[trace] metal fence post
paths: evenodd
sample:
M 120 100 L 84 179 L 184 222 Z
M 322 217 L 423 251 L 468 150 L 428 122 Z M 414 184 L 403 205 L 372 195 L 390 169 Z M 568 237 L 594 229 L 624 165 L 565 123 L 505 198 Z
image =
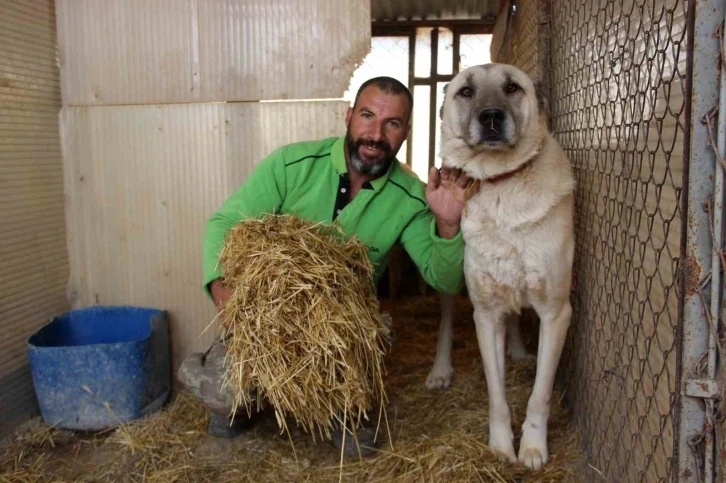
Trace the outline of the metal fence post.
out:
M 680 389 L 677 406 L 678 430 L 677 448 L 678 482 L 715 482 L 716 468 L 714 446 L 713 401 L 720 391 L 715 380 L 718 324 L 722 281 L 717 253 L 714 249 L 713 236 L 720 245 L 723 208 L 723 171 L 718 165 L 712 144 L 713 133 L 709 134 L 712 123 L 705 123 L 706 119 L 713 118 L 714 109 L 718 106 L 720 69 L 719 60 L 720 36 L 716 35 L 723 20 L 726 6 L 723 0 L 705 0 L 691 3 L 690 8 L 688 77 L 691 97 L 687 112 L 688 129 L 685 158 L 688 162 L 683 178 L 687 183 L 687 194 L 683 199 L 686 225 L 683 259 L 682 308 L 683 318 L 680 328 L 679 369 Z M 714 221 L 718 231 L 714 230 Z

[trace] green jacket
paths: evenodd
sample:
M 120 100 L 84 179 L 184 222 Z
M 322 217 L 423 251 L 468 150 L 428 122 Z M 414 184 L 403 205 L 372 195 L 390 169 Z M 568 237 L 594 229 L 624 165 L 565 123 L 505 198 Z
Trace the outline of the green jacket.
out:
M 314 222 L 332 222 L 335 218 L 348 234 L 355 235 L 369 247 L 369 257 L 375 268 L 375 283 L 379 280 L 385 270 L 392 245 L 399 241 L 420 270 L 427 283 L 440 292 L 457 293 L 463 286 L 463 267 L 464 243 L 461 232 L 452 240 L 437 237 L 435 219 L 425 199 L 425 187 L 416 176 L 406 171 L 395 161 L 385 175 L 366 184 L 352 201 L 348 202 L 349 183 L 343 147 L 345 138 L 328 138 L 324 140 L 291 144 L 277 149 L 259 163 L 242 185 L 207 222 L 205 227 L 203 255 L 204 287 L 209 295 L 209 283 L 223 275 L 218 264 L 218 256 L 229 230 L 246 217 L 254 217 L 270 213 L 291 213 Z

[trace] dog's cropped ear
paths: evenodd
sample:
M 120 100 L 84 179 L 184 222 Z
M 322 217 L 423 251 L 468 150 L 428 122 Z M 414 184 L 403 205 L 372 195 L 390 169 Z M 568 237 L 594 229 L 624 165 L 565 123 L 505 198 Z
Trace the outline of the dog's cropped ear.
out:
M 442 102 L 441 107 L 439 111 L 440 118 L 443 119 L 443 114 L 444 102 Z M 444 98 L 445 100 L 447 89 L 449 84 L 447 83 L 443 86 L 443 90 Z
M 549 113 L 548 99 L 542 84 L 539 80 L 535 80 L 534 83 L 535 91 L 538 107 L 540 114 L 544 114 L 548 115 Z

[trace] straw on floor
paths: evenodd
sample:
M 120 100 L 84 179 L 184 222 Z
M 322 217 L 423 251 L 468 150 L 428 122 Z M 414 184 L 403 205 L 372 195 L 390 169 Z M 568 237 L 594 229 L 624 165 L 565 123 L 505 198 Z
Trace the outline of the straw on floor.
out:
M 383 359 L 388 346 L 388 331 L 383 324 L 372 278 L 373 267 L 367 256 L 367 247 L 360 240 L 346 236 L 339 226 L 309 222 L 292 215 L 269 215 L 262 218 L 245 220 L 232 229 L 226 239 L 219 259 L 226 285 L 232 290 L 232 296 L 219 317 L 230 324 L 224 335 L 228 348 L 226 379 L 235 396 L 235 403 L 249 414 L 268 403 L 274 408 L 280 428 L 287 431 L 286 418 L 291 417 L 307 431 L 329 438 L 333 421 L 359 421 L 379 415 L 375 408 L 386 402 Z
M 488 421 L 486 384 L 476 340 L 471 307 L 465 298 L 458 299 L 452 362 L 455 372 L 451 387 L 442 391 L 428 391 L 423 387 L 435 353 L 439 316 L 438 298 L 434 295 L 397 304 L 393 313 L 398 342 L 387 358 L 386 388 L 389 396 L 390 444 L 384 440 L 379 455 L 361 462 L 343 462 L 343 480 L 354 482 L 418 482 L 422 481 L 536 483 L 558 483 L 568 481 L 597 481 L 597 474 L 590 478 L 578 471 L 581 460 L 576 433 L 561 393 L 556 392 L 549 425 L 550 459 L 544 469 L 536 471 L 502 461 L 486 446 Z M 129 424 L 109 434 L 96 435 L 72 434 L 40 424 L 0 448 L 0 483 L 51 482 L 182 482 L 337 481 L 340 473 L 338 453 L 329 443 L 314 443 L 310 435 L 291 424 L 290 438 L 280 433 L 274 417 L 266 416 L 246 433 L 235 440 L 221 440 L 205 435 L 206 413 L 200 402 L 182 391 L 173 403 L 157 414 Z M 527 402 L 534 379 L 535 364 L 533 359 L 528 361 L 507 361 L 507 393 L 516 439 L 525 416 Z

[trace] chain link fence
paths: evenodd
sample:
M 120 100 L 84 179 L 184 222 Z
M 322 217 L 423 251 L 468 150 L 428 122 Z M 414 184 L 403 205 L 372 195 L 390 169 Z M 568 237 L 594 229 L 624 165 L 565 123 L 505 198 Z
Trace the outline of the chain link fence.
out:
M 675 434 L 674 410 L 677 388 L 677 328 L 679 321 L 679 274 L 683 215 L 681 211 L 686 95 L 686 1 L 626 0 L 577 1 L 555 0 L 551 6 L 551 115 L 552 129 L 575 168 L 578 185 L 576 197 L 576 248 L 573 287 L 573 320 L 561 367 L 580 430 L 590 475 L 623 482 L 669 482 L 673 466 Z
M 690 227 L 696 197 L 684 199 L 694 181 L 689 184 L 687 139 L 696 124 L 689 112 L 688 52 L 699 46 L 688 46 L 688 19 L 699 6 L 684 0 L 532 0 L 506 3 L 511 12 L 506 27 L 492 36 L 459 36 L 460 69 L 480 62 L 466 58 L 492 46 L 494 61 L 514 64 L 540 81 L 549 97 L 550 127 L 574 166 L 578 184 L 576 196 L 576 249 L 573 285 L 573 318 L 559 370 L 559 383 L 564 386 L 584 452 L 581 481 L 664 482 L 683 477 L 676 472 L 686 467 L 685 461 L 704 451 L 684 444 L 682 395 L 679 386 L 692 357 L 684 355 L 689 342 L 687 328 L 705 318 L 700 306 L 690 311 L 691 290 L 703 280 L 685 261 L 692 251 L 688 242 L 701 227 Z M 392 51 L 401 49 L 395 62 L 410 68 L 405 35 L 395 49 L 372 51 L 367 62 L 379 66 Z M 700 415 L 688 415 L 698 427 Z

